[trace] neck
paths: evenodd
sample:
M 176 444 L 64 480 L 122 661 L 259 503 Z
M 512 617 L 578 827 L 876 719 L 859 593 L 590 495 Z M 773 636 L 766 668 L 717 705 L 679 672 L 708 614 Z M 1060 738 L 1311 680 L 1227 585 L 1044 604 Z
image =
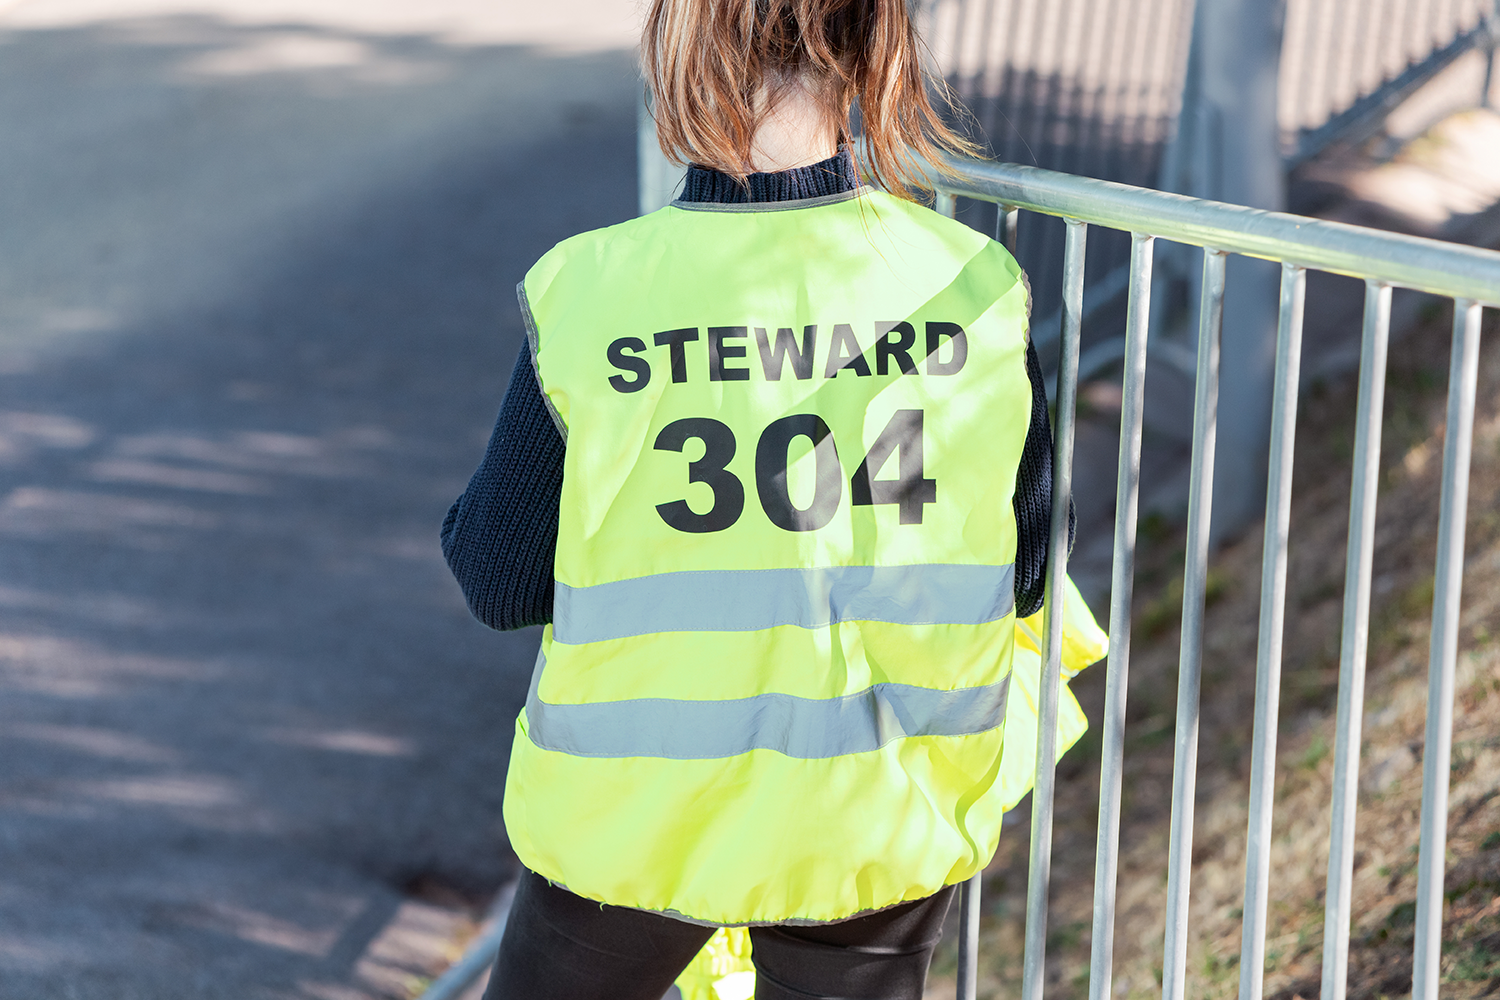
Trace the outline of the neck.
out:
M 799 83 L 783 90 L 762 117 L 751 143 L 751 167 L 758 172 L 775 172 L 813 164 L 835 155 L 837 151 L 836 130 L 826 111 L 805 86 Z M 762 90 L 762 101 L 766 100 L 767 91 Z

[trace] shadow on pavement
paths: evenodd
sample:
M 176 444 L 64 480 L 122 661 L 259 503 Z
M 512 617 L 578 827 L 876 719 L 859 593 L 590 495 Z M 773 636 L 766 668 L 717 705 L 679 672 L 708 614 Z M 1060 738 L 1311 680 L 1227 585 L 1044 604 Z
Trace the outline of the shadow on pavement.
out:
M 493 634 L 471 620 L 438 552 L 437 526 L 479 458 L 523 332 L 511 289 L 532 261 L 560 238 L 633 215 L 636 72 L 630 52 L 571 54 L 329 32 L 303 26 L 246 29 L 200 17 L 0 34 L 0 165 L 8 179 L 0 206 L 0 627 L 0 998 L 360 997 L 352 965 L 415 882 L 440 882 L 477 899 L 512 870 L 499 814 L 506 755 L 538 636 Z

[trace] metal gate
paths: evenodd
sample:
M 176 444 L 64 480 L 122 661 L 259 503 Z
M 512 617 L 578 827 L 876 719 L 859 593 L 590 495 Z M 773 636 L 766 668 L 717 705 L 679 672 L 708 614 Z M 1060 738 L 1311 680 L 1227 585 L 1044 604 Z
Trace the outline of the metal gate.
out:
M 1013 240 L 1018 211 L 1062 219 L 1067 230 L 1062 275 L 1061 361 L 1057 375 L 1054 507 L 1047 592 L 1049 609 L 1064 580 L 1086 248 L 1090 226 L 1130 233 L 1128 303 L 1112 578 L 1089 1000 L 1110 1000 L 1125 720 L 1153 243 L 1158 237 L 1202 248 L 1202 282 L 1180 652 L 1163 978 L 1163 1000 L 1184 997 L 1202 652 L 1219 378 L 1218 363 L 1227 255 L 1238 254 L 1281 262 L 1282 274 L 1263 555 L 1241 958 L 1240 1000 L 1257 1000 L 1262 994 L 1291 487 L 1306 271 L 1311 268 L 1365 279 L 1366 289 L 1344 597 L 1321 997 L 1342 1000 L 1346 989 L 1357 788 L 1386 360 L 1393 287 L 1406 287 L 1455 299 L 1430 654 L 1413 993 L 1416 1000 L 1437 1000 L 1452 722 L 1467 499 L 1482 309 L 1500 305 L 1500 253 L 1186 197 L 1012 164 L 953 158 L 954 176 L 928 175 L 940 211 L 952 215 L 958 195 L 998 205 L 999 238 Z M 1062 616 L 1048 614 L 1031 836 L 1022 1000 L 1040 1000 L 1043 990 Z M 959 999 L 975 997 L 980 881 L 976 875 L 962 894 Z

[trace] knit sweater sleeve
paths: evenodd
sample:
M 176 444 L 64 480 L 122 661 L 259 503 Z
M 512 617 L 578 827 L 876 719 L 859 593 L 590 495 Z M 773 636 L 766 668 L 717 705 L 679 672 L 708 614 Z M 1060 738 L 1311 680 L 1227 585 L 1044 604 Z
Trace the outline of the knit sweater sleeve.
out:
M 451 507 L 441 529 L 442 550 L 476 618 L 492 628 L 506 630 L 551 623 L 553 612 L 554 566 L 564 465 L 565 446 L 536 383 L 529 344 L 522 347 L 484 457 L 464 492 Z
M 1032 392 L 1031 417 L 1016 480 L 1013 504 L 1017 527 L 1014 593 L 1017 617 L 1028 617 L 1040 610 L 1044 602 L 1053 499 L 1053 443 L 1047 396 L 1038 357 L 1034 345 L 1028 340 L 1026 351 L 1026 366 Z M 1076 525 L 1075 512 L 1070 500 L 1068 542 L 1071 551 Z

